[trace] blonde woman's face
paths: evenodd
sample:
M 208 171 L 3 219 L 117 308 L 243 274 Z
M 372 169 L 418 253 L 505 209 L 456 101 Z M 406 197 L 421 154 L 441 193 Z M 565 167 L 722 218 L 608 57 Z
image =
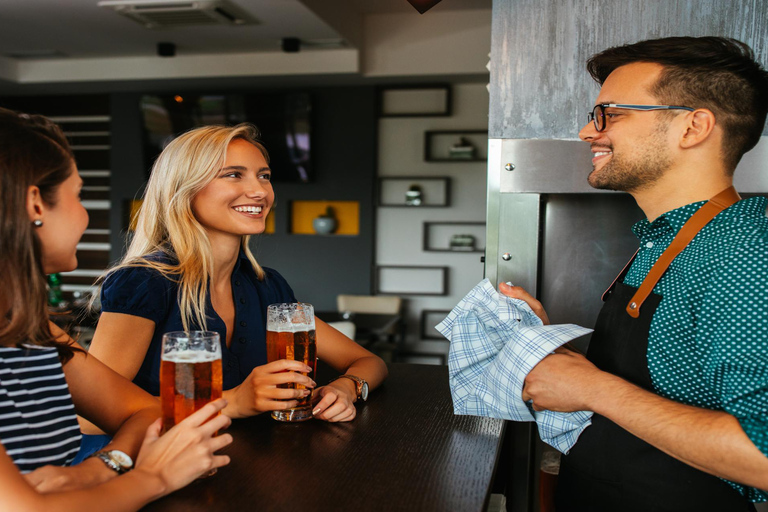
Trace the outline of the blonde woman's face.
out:
M 221 235 L 239 238 L 244 235 L 261 234 L 265 229 L 267 216 L 274 202 L 274 193 L 271 182 L 271 171 L 262 152 L 246 140 L 236 139 L 229 144 L 224 165 L 214 180 L 199 192 L 192 200 L 192 210 L 196 218 L 206 230 L 210 236 L 217 237 Z

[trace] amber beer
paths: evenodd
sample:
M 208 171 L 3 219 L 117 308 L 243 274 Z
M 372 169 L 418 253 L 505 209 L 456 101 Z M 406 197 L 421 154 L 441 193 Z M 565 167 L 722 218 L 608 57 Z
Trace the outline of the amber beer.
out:
M 268 309 L 267 322 L 267 358 L 269 362 L 285 359 L 300 361 L 313 369 L 309 372 L 304 374 L 314 379 L 316 368 L 316 337 L 313 307 L 309 304 L 301 303 L 271 304 Z M 282 421 L 303 421 L 312 418 L 311 395 L 299 400 L 298 405 L 294 408 L 272 412 L 272 418 Z M 307 389 L 304 385 L 292 383 L 278 385 L 282 388 L 299 389 Z
M 166 359 L 161 360 L 160 380 L 163 416 L 163 428 L 167 430 L 208 403 L 222 397 L 222 366 L 221 359 L 197 354 L 191 354 L 177 353 Z
M 208 403 L 222 397 L 222 365 L 218 333 L 201 331 L 166 333 L 163 337 L 163 352 L 161 357 L 160 380 L 160 390 L 163 418 L 163 430 L 166 431 Z

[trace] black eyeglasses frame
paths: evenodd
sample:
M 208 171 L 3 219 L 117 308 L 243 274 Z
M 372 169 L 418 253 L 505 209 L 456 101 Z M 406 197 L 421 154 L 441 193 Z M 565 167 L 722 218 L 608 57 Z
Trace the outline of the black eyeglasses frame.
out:
M 607 126 L 605 108 L 614 108 L 641 111 L 674 110 L 679 110 L 694 111 L 695 109 L 687 106 L 665 105 L 648 105 L 626 104 L 596 104 L 592 111 L 588 113 L 588 122 L 592 121 L 597 132 L 601 132 L 605 130 Z

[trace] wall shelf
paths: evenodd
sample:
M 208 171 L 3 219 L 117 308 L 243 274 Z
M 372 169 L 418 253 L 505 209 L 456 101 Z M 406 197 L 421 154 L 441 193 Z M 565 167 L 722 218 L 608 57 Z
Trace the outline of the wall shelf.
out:
M 313 226 L 314 219 L 326 213 L 327 208 L 331 207 L 337 222 L 337 227 L 333 233 L 325 236 L 339 236 L 344 235 L 355 236 L 360 234 L 360 202 L 354 201 L 297 200 L 290 202 L 290 234 L 317 235 Z
M 426 252 L 478 253 L 485 253 L 486 237 L 485 222 L 467 222 L 463 221 L 447 222 L 423 222 L 423 238 L 422 249 Z M 467 235 L 474 239 L 474 244 L 468 247 L 460 245 L 461 240 L 453 240 L 454 235 Z
M 387 265 L 387 266 L 376 266 L 376 278 L 375 293 L 380 294 L 433 296 L 443 296 L 448 294 L 448 267 Z
M 450 177 L 399 176 L 397 177 L 387 177 L 379 178 L 379 206 L 386 207 L 404 207 L 413 208 L 436 207 L 445 207 L 450 206 Z M 416 186 L 421 192 L 419 205 L 408 204 L 406 194 Z
M 424 160 L 428 162 L 487 162 L 488 130 L 450 130 L 440 131 L 435 130 L 424 132 Z M 472 151 L 452 151 L 452 147 L 459 145 L 462 140 L 468 144 Z

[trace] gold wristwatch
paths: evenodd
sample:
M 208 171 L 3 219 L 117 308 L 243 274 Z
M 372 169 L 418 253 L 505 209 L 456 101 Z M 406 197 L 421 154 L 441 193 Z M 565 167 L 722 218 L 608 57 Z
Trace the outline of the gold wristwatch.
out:
M 344 378 L 351 379 L 354 383 L 355 381 L 357 398 L 359 400 L 367 401 L 369 390 L 368 383 L 363 379 L 359 377 L 350 374 L 346 374 L 339 377 L 333 380 Z

